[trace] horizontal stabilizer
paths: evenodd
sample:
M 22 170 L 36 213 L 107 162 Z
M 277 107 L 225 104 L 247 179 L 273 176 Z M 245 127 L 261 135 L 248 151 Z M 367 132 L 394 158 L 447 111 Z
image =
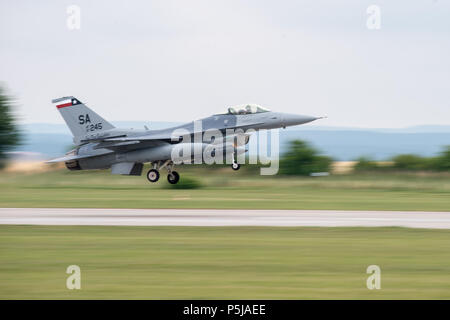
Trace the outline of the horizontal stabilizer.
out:
M 112 153 L 112 151 L 108 151 L 100 154 L 90 155 L 67 155 L 63 157 L 57 158 L 50 160 L 46 161 L 46 163 L 53 163 L 64 162 L 81 159 L 98 156 L 101 155 L 109 153 Z

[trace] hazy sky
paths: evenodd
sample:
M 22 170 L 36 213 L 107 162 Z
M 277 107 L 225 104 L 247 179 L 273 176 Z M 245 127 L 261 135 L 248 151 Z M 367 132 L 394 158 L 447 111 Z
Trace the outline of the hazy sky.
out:
M 0 79 L 20 103 L 19 113 L 23 122 L 45 122 L 60 123 L 62 119 L 50 99 L 72 94 L 109 120 L 142 120 L 153 121 L 186 121 L 200 118 L 222 110 L 229 106 L 248 102 L 257 103 L 277 111 L 328 116 L 320 125 L 371 127 L 401 127 L 425 124 L 450 124 L 450 1 L 438 0 L 371 0 L 249 1 L 243 0 L 165 1 L 0 1 Z M 367 7 L 373 3 L 381 8 L 381 30 L 369 30 L 366 25 Z M 66 24 L 68 5 L 78 5 L 81 10 L 81 30 L 69 30 Z

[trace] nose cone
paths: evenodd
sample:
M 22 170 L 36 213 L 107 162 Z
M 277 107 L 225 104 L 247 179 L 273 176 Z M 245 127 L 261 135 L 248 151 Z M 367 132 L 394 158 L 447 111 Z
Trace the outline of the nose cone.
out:
M 287 114 L 283 114 L 283 125 L 286 126 L 293 126 L 303 124 L 319 119 L 319 117 L 309 116 L 305 115 Z

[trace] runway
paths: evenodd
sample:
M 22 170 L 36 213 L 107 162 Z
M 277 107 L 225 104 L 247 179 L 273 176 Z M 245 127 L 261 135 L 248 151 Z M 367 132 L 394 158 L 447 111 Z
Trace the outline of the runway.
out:
M 348 226 L 362 226 L 366 227 L 389 226 L 420 228 L 450 229 L 450 212 L 415 212 L 393 211 L 339 211 L 317 210 L 221 210 L 199 209 L 70 209 L 48 208 L 0 208 L 0 224 L 27 225 L 87 225 L 132 226 L 273 226 L 282 227 L 305 226 L 339 227 Z

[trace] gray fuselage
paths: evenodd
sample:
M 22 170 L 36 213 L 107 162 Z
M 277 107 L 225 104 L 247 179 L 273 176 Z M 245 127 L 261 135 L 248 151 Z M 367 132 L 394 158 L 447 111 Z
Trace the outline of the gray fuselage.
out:
M 133 164 L 141 164 L 145 163 L 170 160 L 174 146 L 181 143 L 189 143 L 193 149 L 196 142 L 195 139 L 187 139 L 193 137 L 197 134 L 202 134 L 215 130 L 225 136 L 232 134 L 244 134 L 250 130 L 272 129 L 303 124 L 318 119 L 314 117 L 267 111 L 250 114 L 219 114 L 215 115 L 174 127 L 159 130 L 125 129 L 115 128 L 99 132 L 89 133 L 84 136 L 74 138 L 74 142 L 79 146 L 71 153 L 79 158 L 65 163 L 69 169 L 100 169 L 113 167 L 113 173 L 124 174 L 132 174 Z M 199 147 L 204 149 L 210 141 L 199 141 L 205 145 Z M 233 146 L 226 145 L 224 140 L 224 150 Z M 243 152 L 241 148 L 238 152 Z M 130 165 L 121 165 L 125 163 Z

